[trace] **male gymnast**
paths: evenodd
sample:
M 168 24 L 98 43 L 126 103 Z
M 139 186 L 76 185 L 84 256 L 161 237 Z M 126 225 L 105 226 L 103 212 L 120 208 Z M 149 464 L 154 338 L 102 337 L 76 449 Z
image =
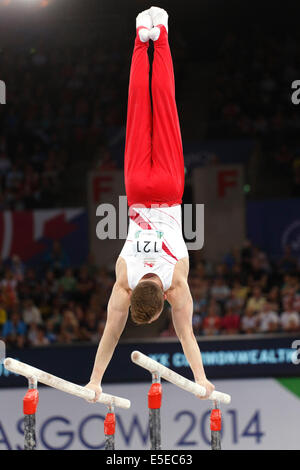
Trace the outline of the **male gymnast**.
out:
M 193 303 L 188 283 L 189 261 L 188 252 L 182 235 L 181 214 L 181 206 L 184 187 L 184 161 L 180 128 L 175 98 L 175 85 L 172 59 L 168 41 L 168 15 L 164 9 L 152 7 L 136 16 L 136 36 L 131 66 L 129 88 L 125 154 L 125 184 L 128 201 L 130 221 L 127 239 L 116 263 L 116 279 L 108 305 L 106 325 L 98 348 L 90 381 L 86 387 L 95 391 L 95 402 L 101 393 L 101 381 L 125 326 L 130 306 L 132 320 L 137 324 L 148 324 L 158 319 L 162 312 L 165 298 L 171 306 L 173 324 L 187 360 L 192 370 L 195 382 L 206 388 L 205 398 L 209 397 L 215 387 L 207 380 L 203 366 L 201 355 L 192 327 Z M 149 86 L 149 63 L 148 56 L 149 38 L 154 42 L 154 52 L 151 87 L 152 95 L 152 107 Z

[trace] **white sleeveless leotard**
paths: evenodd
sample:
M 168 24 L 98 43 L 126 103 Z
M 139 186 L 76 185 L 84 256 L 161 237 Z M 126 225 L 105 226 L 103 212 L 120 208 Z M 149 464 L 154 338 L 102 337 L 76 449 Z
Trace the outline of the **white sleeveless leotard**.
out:
M 137 208 L 131 209 L 129 228 L 127 238 L 120 255 L 126 261 L 127 269 L 128 282 L 130 289 L 134 289 L 142 277 L 150 273 L 158 275 L 161 280 L 164 292 L 168 290 L 172 283 L 173 274 L 175 266 L 178 260 L 189 256 L 182 234 L 181 205 L 176 206 L 159 208 Z

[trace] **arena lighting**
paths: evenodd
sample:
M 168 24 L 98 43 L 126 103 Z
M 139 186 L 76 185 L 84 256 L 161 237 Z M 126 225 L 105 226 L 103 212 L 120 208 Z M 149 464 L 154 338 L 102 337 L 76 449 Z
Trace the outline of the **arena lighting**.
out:
M 6 4 L 21 4 L 31 6 L 47 7 L 49 5 L 50 1 L 48 0 L 2 0 L 2 2 L 9 2 Z
M 38 4 L 40 0 L 13 0 L 14 5 L 15 4 L 19 3 L 20 4 Z

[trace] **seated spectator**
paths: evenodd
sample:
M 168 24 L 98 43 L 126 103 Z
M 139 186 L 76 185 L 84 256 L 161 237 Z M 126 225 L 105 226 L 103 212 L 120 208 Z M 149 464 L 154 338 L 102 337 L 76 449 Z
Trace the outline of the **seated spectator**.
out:
M 272 305 L 272 309 L 277 312 L 279 312 L 280 304 L 280 291 L 278 286 L 273 286 L 267 295 L 267 301 Z
M 238 299 L 238 301 L 241 306 L 244 305 L 246 299 L 249 291 L 249 287 L 244 285 L 243 286 L 240 279 L 241 278 L 235 277 L 233 282 L 232 293 L 235 299 Z
M 54 331 L 56 334 L 59 333 L 62 320 L 62 316 L 58 307 L 53 308 L 53 312 L 50 317 L 53 324 Z
M 201 316 L 202 315 L 198 313 L 194 313 L 192 318 L 192 322 L 193 330 L 195 334 L 195 335 L 199 335 L 200 333 L 202 322 L 203 321 Z
M 239 252 L 235 250 L 232 250 L 225 254 L 224 258 L 223 256 L 223 261 L 227 268 L 231 270 L 235 264 L 239 262 L 240 260 L 240 256 Z
M 242 308 L 244 304 L 244 300 L 242 297 L 236 296 L 236 291 L 232 290 L 228 299 L 225 304 L 225 311 L 227 308 L 231 308 L 236 312 L 240 313 Z
M 54 318 L 48 318 L 46 322 L 46 330 L 45 335 L 48 340 L 49 344 L 52 344 L 56 342 L 57 340 L 57 335 L 55 331 L 55 323 L 53 319 Z
M 278 312 L 273 311 L 270 304 L 267 302 L 265 302 L 262 308 L 262 311 L 258 313 L 258 326 L 257 328 L 258 332 L 263 333 L 268 333 L 275 332 L 278 330 L 279 324 L 279 317 L 277 313 Z
M 282 258 L 280 260 L 278 265 L 281 272 L 286 273 L 290 273 L 294 272 L 297 268 L 297 259 L 292 255 L 292 251 L 290 246 L 288 244 L 284 249 L 284 254 Z
M 219 334 L 221 326 L 221 320 L 217 312 L 216 306 L 213 304 L 209 307 L 207 316 L 204 318 L 203 323 L 203 333 L 206 335 L 215 335 Z
M 193 288 L 191 288 L 191 292 L 193 300 L 193 311 L 194 315 L 197 314 L 199 314 L 201 310 L 201 306 L 203 305 L 203 301 L 207 300 L 203 298 L 202 292 L 201 288 L 197 287 Z
M 13 273 L 11 269 L 6 269 L 5 272 L 4 278 L 1 280 L 0 285 L 1 291 L 3 296 L 3 300 L 5 301 L 7 307 L 11 307 L 12 306 L 16 303 L 17 299 L 17 290 L 18 282 Z
M 300 287 L 298 286 L 295 290 L 293 298 L 293 308 L 298 312 L 300 312 Z
M 4 305 L 0 303 L 0 328 L 6 323 L 7 319 L 7 311 Z
M 27 297 L 34 298 L 37 292 L 40 288 L 40 283 L 38 278 L 34 269 L 31 268 L 26 271 L 24 278 L 24 280 L 22 284 L 24 293 Z
M 33 322 L 28 325 L 27 336 L 28 341 L 29 345 L 34 345 L 37 337 L 38 332 L 37 325 L 37 324 Z
M 75 291 L 76 289 L 77 282 L 73 274 L 73 270 L 70 268 L 68 268 L 65 272 L 64 276 L 60 279 L 59 284 L 63 289 L 64 292 L 67 293 L 71 293 Z
M 260 259 L 258 255 L 257 256 L 251 258 L 251 266 L 249 274 L 255 283 L 259 283 L 261 285 L 266 282 L 267 277 L 264 269 L 262 265 L 262 261 Z
M 289 295 L 290 293 L 290 289 L 294 289 L 298 283 L 297 277 L 290 274 L 285 274 L 283 279 L 283 283 L 281 289 L 281 295 Z
M 228 279 L 228 268 L 226 264 L 224 263 L 220 263 L 216 265 L 215 270 L 215 274 L 214 274 L 217 279 L 220 278 L 221 278 L 227 281 Z
M 26 325 L 33 323 L 37 324 L 37 325 L 42 323 L 42 319 L 40 311 L 36 306 L 32 300 L 33 299 L 28 299 L 24 301 L 23 306 L 22 316 L 24 321 Z
M 224 334 L 237 334 L 239 331 L 240 321 L 240 317 L 236 312 L 231 306 L 230 306 L 226 308 L 225 315 L 221 320 L 221 329 Z
M 261 288 L 257 286 L 253 288 L 253 292 L 251 297 L 248 300 L 246 305 L 246 309 L 250 309 L 255 312 L 260 312 L 266 302 L 266 300 L 264 296 L 262 296 Z
M 43 292 L 44 298 L 50 301 L 57 292 L 58 288 L 58 282 L 52 270 L 48 270 L 45 275 L 45 277 L 42 283 Z
M 75 316 L 73 312 L 69 310 L 65 310 L 63 313 L 63 318 L 60 327 L 60 333 L 59 338 L 60 342 L 68 344 L 79 340 L 79 326 L 78 321 Z
M 94 288 L 94 282 L 89 276 L 88 268 L 85 266 L 80 269 L 79 277 L 77 285 L 77 295 L 78 301 L 82 303 L 83 304 L 88 304 L 90 300 L 90 298 Z
M 98 322 L 97 317 L 94 311 L 90 310 L 89 310 L 86 315 L 85 320 L 82 322 L 80 330 L 81 330 L 81 338 L 86 341 L 90 341 L 93 342 L 97 341 L 98 337 Z
M 213 285 L 210 291 L 211 297 L 215 300 L 223 307 L 225 302 L 228 298 L 230 295 L 230 290 L 228 286 L 222 277 L 218 277 L 213 283 Z
M 53 271 L 58 275 L 62 275 L 61 274 L 69 265 L 69 259 L 66 253 L 63 249 L 59 241 L 54 241 L 52 251 L 46 255 L 45 260 L 45 261 L 47 268 Z
M 51 343 L 50 342 L 46 334 L 46 329 L 45 327 L 41 325 L 37 325 L 36 328 L 36 334 L 30 343 L 33 346 L 47 346 Z
M 280 322 L 282 330 L 286 332 L 296 332 L 300 330 L 300 316 L 298 312 L 293 309 L 293 303 L 294 302 L 290 301 L 287 307 L 286 311 L 283 312 L 280 317 Z
M 24 265 L 20 259 L 19 256 L 15 255 L 14 255 L 11 260 L 11 264 L 10 268 L 14 278 L 17 282 L 19 282 L 23 281 L 24 277 L 24 273 L 25 269 Z
M 241 331 L 246 334 L 252 334 L 256 332 L 257 328 L 257 323 L 258 321 L 257 316 L 252 309 L 248 308 L 245 312 L 241 319 Z
M 25 323 L 23 322 L 19 313 L 20 312 L 14 311 L 11 316 L 11 318 L 4 323 L 2 330 L 2 336 L 4 339 L 7 345 L 12 346 L 17 346 L 17 340 L 18 336 L 26 337 L 25 336 L 27 328 Z

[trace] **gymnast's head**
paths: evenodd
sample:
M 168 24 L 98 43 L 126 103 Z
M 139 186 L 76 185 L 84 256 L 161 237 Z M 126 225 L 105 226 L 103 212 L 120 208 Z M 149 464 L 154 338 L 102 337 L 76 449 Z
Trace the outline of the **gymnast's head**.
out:
M 139 325 L 152 323 L 154 321 L 158 319 L 163 310 L 165 297 L 160 279 L 156 276 L 151 276 L 151 278 L 142 278 L 132 292 L 131 297 L 131 315 L 133 322 Z

